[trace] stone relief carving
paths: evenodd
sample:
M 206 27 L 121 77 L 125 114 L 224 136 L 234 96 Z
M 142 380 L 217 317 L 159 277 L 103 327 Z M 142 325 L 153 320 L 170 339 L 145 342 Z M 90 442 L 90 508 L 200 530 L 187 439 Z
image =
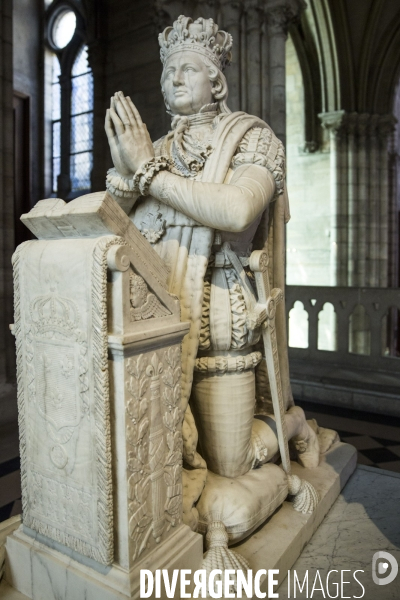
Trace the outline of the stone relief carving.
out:
M 166 230 L 165 227 L 165 219 L 162 218 L 162 213 L 157 210 L 151 212 L 149 211 L 146 216 L 141 223 L 141 231 L 143 235 L 150 243 L 154 243 L 158 241 L 164 234 Z
M 57 292 L 57 280 L 53 271 L 45 278 L 50 285 L 50 293 L 35 298 L 30 305 L 30 321 L 27 328 L 26 339 L 27 357 L 30 380 L 28 385 L 30 400 L 34 403 L 39 414 L 45 422 L 47 432 L 55 444 L 50 448 L 49 453 L 52 462 L 59 470 L 68 466 L 68 472 L 72 472 L 74 465 L 73 448 L 63 448 L 71 439 L 82 418 L 89 410 L 87 369 L 87 342 L 81 328 L 78 308 L 73 300 L 60 296 Z
M 15 302 L 15 330 L 17 354 L 18 399 L 20 422 L 21 474 L 24 524 L 38 532 L 104 564 L 110 564 L 113 559 L 112 490 L 111 467 L 111 439 L 109 413 L 109 401 L 107 319 L 107 253 L 112 246 L 125 244 L 120 237 L 104 237 L 100 239 L 83 242 L 88 246 L 74 251 L 90 258 L 79 267 L 91 283 L 91 293 L 76 301 L 72 285 L 79 286 L 79 282 L 71 283 L 71 294 L 60 292 L 56 266 L 45 242 L 37 241 L 21 245 L 13 255 Z M 39 273 L 42 282 L 36 282 L 29 266 L 40 263 L 45 272 Z M 82 435 L 89 436 L 95 451 L 89 450 L 82 441 Z M 50 288 L 46 293 L 29 296 L 37 284 L 37 289 Z M 41 262 L 31 257 L 35 252 L 41 254 Z M 88 344 L 88 325 L 92 332 L 91 345 Z M 78 446 L 85 454 L 84 458 L 79 455 Z M 81 317 L 86 314 L 85 326 Z M 77 473 L 78 458 L 81 465 Z M 47 454 L 48 462 L 43 458 Z
M 128 465 L 129 535 L 133 543 L 133 560 L 140 556 L 145 549 L 151 532 L 152 516 L 149 501 L 149 494 L 151 482 L 150 477 L 149 452 L 149 430 L 150 424 L 148 412 L 149 403 L 147 393 L 149 385 L 149 378 L 146 373 L 147 363 L 145 356 L 141 355 L 136 359 L 131 358 L 127 360 L 126 369 L 130 377 L 126 384 L 130 397 L 126 405 L 127 418 Z
M 148 545 L 151 534 L 158 544 L 164 532 L 180 523 L 182 510 L 182 487 L 181 480 L 182 458 L 181 411 L 179 407 L 181 370 L 180 363 L 180 346 L 146 355 L 142 354 L 136 358 L 129 358 L 126 364 L 126 369 L 129 376 L 126 385 L 130 397 L 126 405 L 127 417 L 129 518 L 129 535 L 133 544 L 133 561 L 141 555 Z
M 136 321 L 165 316 L 171 314 L 169 310 L 163 306 L 163 305 L 154 294 L 150 292 L 146 283 L 143 278 L 131 272 L 130 277 L 130 302 L 131 306 L 130 311 L 130 315 L 131 321 Z
M 166 438 L 168 451 L 165 456 L 164 471 L 164 478 L 167 485 L 167 499 L 165 507 L 166 517 L 170 524 L 174 526 L 180 522 L 182 511 L 182 436 L 181 432 L 182 414 L 180 406 L 181 384 L 180 386 L 181 372 L 181 355 L 180 346 L 173 348 L 169 348 L 164 354 L 164 372 L 163 379 L 164 383 L 163 400 L 166 410 L 163 419 L 164 425 L 168 431 Z

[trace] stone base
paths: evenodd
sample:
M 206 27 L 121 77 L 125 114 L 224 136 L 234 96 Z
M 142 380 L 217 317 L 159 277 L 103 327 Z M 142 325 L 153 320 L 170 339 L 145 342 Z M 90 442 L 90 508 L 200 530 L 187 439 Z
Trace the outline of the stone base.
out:
M 139 599 L 140 569 L 166 569 L 170 572 L 174 569 L 189 569 L 193 571 L 201 568 L 203 552 L 203 541 L 200 535 L 192 532 L 186 525 L 181 525 L 163 544 L 146 557 L 129 573 L 114 565 L 108 568 L 83 557 L 81 562 L 66 554 L 44 544 L 23 532 L 23 525 L 7 537 L 6 548 L 5 581 L 13 588 L 32 600 L 114 600 Z M 179 589 L 175 597 L 179 600 Z
M 313 485 L 319 494 L 320 500 L 314 513 L 310 515 L 304 515 L 295 511 L 290 502 L 286 502 L 257 530 L 248 538 L 235 546 L 236 551 L 247 559 L 253 572 L 262 569 L 279 569 L 279 575 L 273 576 L 281 584 L 287 576 L 287 572 L 293 565 L 323 520 L 357 466 L 357 450 L 349 444 L 339 443 L 332 448 L 327 454 L 322 457 L 319 467 L 315 469 L 305 469 L 296 463 L 292 463 L 292 472 Z M 260 590 L 267 593 L 267 578 L 263 577 L 261 581 Z
M 145 560 L 129 575 L 116 567 L 111 567 L 107 572 L 98 572 L 47 546 L 27 535 L 20 528 L 8 536 L 6 546 L 6 582 L 33 600 L 77 600 L 81 598 L 88 600 L 113 600 L 139 597 L 139 570 L 153 567 L 170 569 L 179 568 L 195 570 L 200 568 L 202 555 L 202 539 L 183 525 L 162 549 L 157 557 L 155 552 Z M 262 569 L 279 569 L 279 577 L 275 576 L 281 583 L 328 512 L 356 467 L 357 455 L 356 449 L 347 444 L 340 443 L 324 456 L 319 467 L 313 470 L 301 468 L 297 463 L 292 463 L 293 472 L 313 484 L 320 496 L 320 501 L 313 515 L 303 515 L 293 510 L 290 502 L 285 502 L 266 523 L 245 540 L 235 546 L 238 552 L 247 559 L 253 572 Z M 261 579 L 261 590 L 267 592 L 267 578 Z M 0 590 L 0 598 L 6 600 L 18 597 L 10 595 L 2 595 Z

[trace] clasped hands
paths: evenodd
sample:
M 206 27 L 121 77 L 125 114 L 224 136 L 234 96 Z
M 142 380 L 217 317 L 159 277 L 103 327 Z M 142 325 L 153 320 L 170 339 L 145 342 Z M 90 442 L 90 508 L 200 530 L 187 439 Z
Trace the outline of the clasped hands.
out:
M 117 92 L 111 99 L 110 108 L 106 110 L 105 128 L 111 152 L 112 159 L 115 167 L 119 174 L 125 177 L 129 177 L 135 174 L 139 167 L 154 157 L 154 149 L 146 126 L 143 122 L 138 111 L 129 96 L 125 97 L 123 92 Z

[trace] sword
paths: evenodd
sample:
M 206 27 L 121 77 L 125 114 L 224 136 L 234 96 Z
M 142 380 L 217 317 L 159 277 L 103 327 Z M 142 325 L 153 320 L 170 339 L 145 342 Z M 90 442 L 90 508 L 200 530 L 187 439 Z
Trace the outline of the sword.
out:
M 262 333 L 268 376 L 270 385 L 272 402 L 276 423 L 278 442 L 283 470 L 287 473 L 288 480 L 289 494 L 295 496 L 293 504 L 295 510 L 305 513 L 313 512 L 318 502 L 318 494 L 310 483 L 292 474 L 285 418 L 286 409 L 283 396 L 280 371 L 275 321 L 276 307 L 284 299 L 282 290 L 278 288 L 270 289 L 270 284 L 268 271 L 269 257 L 266 249 L 259 251 L 253 251 L 250 257 L 249 265 L 254 274 L 255 278 L 258 296 L 258 304 L 257 311 L 266 316 L 262 326 Z

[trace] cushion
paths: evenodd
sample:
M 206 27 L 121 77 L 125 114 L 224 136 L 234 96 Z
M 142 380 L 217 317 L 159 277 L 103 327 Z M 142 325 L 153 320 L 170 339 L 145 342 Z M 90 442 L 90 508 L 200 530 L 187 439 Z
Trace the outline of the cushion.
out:
M 234 478 L 220 476 L 208 471 L 206 485 L 196 506 L 199 514 L 199 520 L 198 531 L 204 535 L 207 531 L 207 525 L 213 521 L 223 521 L 229 537 L 229 544 L 235 543 L 243 539 L 264 522 L 283 502 L 286 498 L 288 493 L 287 477 L 283 469 L 274 464 L 268 463 L 241 476 Z

